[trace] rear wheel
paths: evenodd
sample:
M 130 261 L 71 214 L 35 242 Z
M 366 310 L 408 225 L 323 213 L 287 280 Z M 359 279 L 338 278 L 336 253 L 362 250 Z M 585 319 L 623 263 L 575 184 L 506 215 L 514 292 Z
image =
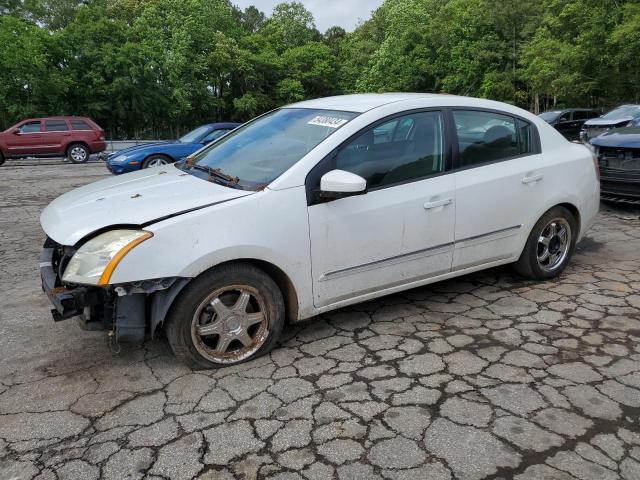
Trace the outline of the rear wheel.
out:
M 165 328 L 167 339 L 176 357 L 193 368 L 210 368 L 241 363 L 265 354 L 274 347 L 283 328 L 285 315 L 283 297 L 275 282 L 261 270 L 249 264 L 229 264 L 214 269 L 201 275 L 188 285 L 178 298 L 170 311 Z
M 75 143 L 70 145 L 67 150 L 67 157 L 71 162 L 76 164 L 85 163 L 89 160 L 90 152 L 87 146 L 79 143 Z
M 5 158 L 1 151 L 0 153 L 0 166 L 4 164 L 5 162 Z
M 152 155 L 146 159 L 143 163 L 142 168 L 147 168 L 165 165 L 171 163 L 168 158 L 162 155 Z
M 538 221 L 531 232 L 520 258 L 515 265 L 516 271 L 525 277 L 540 280 L 547 280 L 558 276 L 565 268 L 573 254 L 578 233 L 578 223 L 572 213 L 564 207 L 554 207 L 545 213 Z

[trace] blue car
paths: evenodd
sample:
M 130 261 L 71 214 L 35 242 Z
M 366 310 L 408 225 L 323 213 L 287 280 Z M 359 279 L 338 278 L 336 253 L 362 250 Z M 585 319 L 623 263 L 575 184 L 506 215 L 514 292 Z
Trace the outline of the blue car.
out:
M 214 123 L 201 126 L 174 141 L 153 143 L 140 145 L 118 151 L 111 154 L 106 158 L 106 167 L 114 174 L 120 174 L 134 171 L 154 166 L 164 165 L 178 161 L 184 158 L 239 126 L 239 123 L 225 122 L 227 123 Z

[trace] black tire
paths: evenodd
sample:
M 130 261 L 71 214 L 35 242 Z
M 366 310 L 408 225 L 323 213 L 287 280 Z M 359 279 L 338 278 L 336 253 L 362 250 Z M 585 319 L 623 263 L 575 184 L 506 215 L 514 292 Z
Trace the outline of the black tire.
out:
M 90 156 L 90 152 L 87 146 L 81 143 L 72 143 L 67 149 L 66 155 L 68 160 L 73 163 L 77 164 L 81 164 L 85 163 L 89 160 Z
M 214 368 L 242 363 L 268 353 L 276 344 L 285 322 L 285 311 L 282 293 L 272 278 L 255 266 L 243 263 L 221 265 L 202 274 L 185 287 L 172 306 L 165 322 L 165 331 L 168 342 L 176 358 L 195 369 Z M 265 320 L 245 328 L 247 333 L 254 327 L 253 336 L 249 333 L 249 338 L 253 343 L 251 349 L 237 338 L 242 327 L 242 321 L 236 320 L 236 307 L 240 302 L 241 293 L 233 300 L 236 291 L 250 293 L 250 299 L 242 311 L 249 315 L 259 316 L 262 312 Z M 209 335 L 196 333 L 199 328 L 213 327 L 217 325 L 223 325 L 224 334 L 213 333 Z M 221 300 L 227 295 L 222 305 L 228 312 L 233 312 L 227 317 L 219 316 L 217 308 L 212 305 L 217 300 Z M 217 353 L 217 348 L 228 348 L 230 352 Z M 226 347 L 219 347 L 226 334 Z M 240 322 L 236 330 L 232 330 L 236 321 Z M 216 292 L 227 290 L 216 296 Z M 211 357 L 222 357 L 228 353 L 223 359 Z M 234 340 L 228 339 L 235 335 Z M 209 321 L 203 323 L 203 318 Z
M 547 211 L 538 221 L 531 231 L 519 260 L 514 265 L 516 272 L 526 278 L 537 280 L 548 280 L 557 277 L 566 267 L 574 252 L 578 230 L 578 222 L 572 213 L 564 207 L 556 206 Z M 541 237 L 548 235 L 550 223 L 559 223 L 561 228 L 568 228 L 570 237 L 566 240 L 566 253 L 562 254 L 552 269 L 550 265 L 542 265 L 539 259 L 539 254 L 544 257 L 544 246 L 541 242 Z M 560 237 L 558 237 L 558 250 L 565 251 L 561 243 Z M 551 247 L 547 245 L 547 253 L 551 251 Z
M 1 151 L 0 153 L 0 166 L 4 164 L 5 162 L 5 158 Z
M 160 166 L 159 162 L 165 162 L 161 165 L 169 164 L 173 162 L 170 158 L 164 155 L 159 154 L 157 155 L 152 155 L 144 160 L 141 168 L 144 169 L 148 168 L 152 166 Z M 158 163 L 157 165 L 153 163 Z

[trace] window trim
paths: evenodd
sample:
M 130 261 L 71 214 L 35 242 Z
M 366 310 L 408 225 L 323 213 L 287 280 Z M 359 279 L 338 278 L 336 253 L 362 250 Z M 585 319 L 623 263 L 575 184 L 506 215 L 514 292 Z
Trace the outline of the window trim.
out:
M 453 153 L 453 167 L 452 171 L 456 172 L 485 166 L 530 156 L 541 154 L 541 146 L 539 133 L 536 125 L 531 121 L 521 116 L 498 110 L 478 107 L 459 107 L 457 106 L 448 108 L 452 125 L 454 126 L 451 139 L 451 145 Z M 532 150 L 531 152 L 494 160 L 487 161 L 462 167 L 460 165 L 459 141 L 455 124 L 454 111 L 475 111 L 485 113 L 492 113 L 512 118 L 516 127 L 518 145 L 520 145 L 520 133 L 517 127 L 517 120 L 520 120 L 530 125 L 532 132 Z
M 438 112 L 441 116 L 443 125 L 443 145 L 444 167 L 443 171 L 420 177 L 366 189 L 364 193 L 372 192 L 433 178 L 448 174 L 453 171 L 453 156 L 451 139 L 454 128 L 452 124 L 452 117 L 448 111 L 450 107 L 435 107 L 417 108 L 394 113 L 381 118 L 367 125 L 345 139 L 328 154 L 319 161 L 307 174 L 305 178 L 305 187 L 308 206 L 335 201 L 341 199 L 319 199 L 317 194 L 320 184 L 320 180 L 323 175 L 336 168 L 336 159 L 338 151 L 368 130 L 375 128 L 394 119 L 418 113 Z

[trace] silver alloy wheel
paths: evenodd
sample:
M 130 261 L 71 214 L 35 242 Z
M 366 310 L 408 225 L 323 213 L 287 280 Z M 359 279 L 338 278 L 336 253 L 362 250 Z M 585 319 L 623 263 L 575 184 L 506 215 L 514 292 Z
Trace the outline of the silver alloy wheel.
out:
M 541 231 L 538 239 L 537 248 L 537 259 L 538 263 L 542 269 L 548 272 L 554 271 L 562 265 L 568 254 L 571 243 L 572 237 L 571 227 L 567 220 L 561 217 L 559 217 L 550 221 Z
M 214 291 L 203 300 L 196 310 L 191 323 L 191 337 L 198 352 L 209 361 L 222 364 L 238 362 L 247 358 L 256 353 L 265 342 L 269 334 L 269 323 L 263 298 L 257 290 L 247 285 L 232 285 Z
M 152 160 L 148 162 L 147 167 L 153 167 L 158 166 L 165 165 L 169 164 L 167 160 L 161 157 L 156 157 L 152 159 Z
M 71 148 L 70 152 L 70 156 L 73 161 L 81 163 L 85 161 L 87 157 L 87 150 L 80 146 L 75 146 Z

